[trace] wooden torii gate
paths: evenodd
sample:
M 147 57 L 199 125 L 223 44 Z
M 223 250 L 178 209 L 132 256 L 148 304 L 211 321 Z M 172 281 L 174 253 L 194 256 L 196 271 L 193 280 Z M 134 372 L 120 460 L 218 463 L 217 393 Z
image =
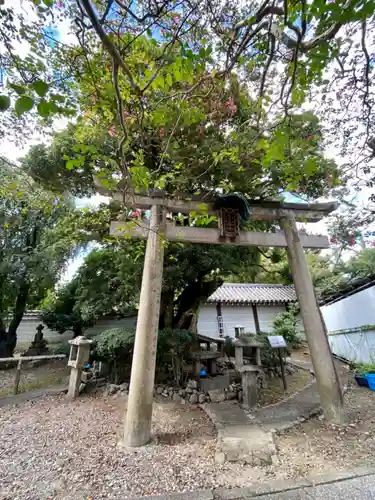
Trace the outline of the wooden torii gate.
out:
M 296 221 L 315 222 L 337 208 L 337 203 L 309 204 L 293 204 L 280 202 L 258 203 L 250 204 L 251 213 L 250 220 L 278 220 L 282 230 L 273 233 L 245 231 L 239 231 L 235 238 L 225 238 L 219 228 L 210 228 L 177 226 L 172 222 L 166 220 L 166 212 L 187 214 L 201 211 L 202 201 L 189 201 L 178 199 L 170 199 L 159 194 L 155 196 L 135 195 L 131 197 L 131 205 L 138 208 L 151 209 L 149 224 L 128 228 L 123 222 L 115 221 L 111 222 L 111 234 L 118 236 L 124 235 L 147 240 L 132 367 L 127 411 L 122 445 L 126 447 L 137 447 L 147 444 L 151 438 L 151 425 L 157 340 L 163 268 L 163 239 L 182 242 L 216 244 L 224 244 L 265 247 L 286 247 L 294 283 L 316 376 L 318 389 L 324 414 L 327 420 L 341 422 L 343 418 L 343 399 L 324 324 L 317 303 L 303 248 L 329 248 L 327 236 L 311 235 L 297 232 Z M 217 214 L 212 203 L 207 203 L 207 214 Z M 114 197 L 123 203 L 123 193 L 117 193 Z

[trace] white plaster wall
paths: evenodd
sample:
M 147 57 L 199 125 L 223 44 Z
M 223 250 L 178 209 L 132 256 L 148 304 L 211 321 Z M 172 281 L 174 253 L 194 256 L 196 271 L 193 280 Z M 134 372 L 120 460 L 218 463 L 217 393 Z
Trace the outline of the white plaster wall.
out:
M 265 332 L 267 333 L 272 331 L 273 322 L 278 314 L 285 312 L 286 310 L 285 306 L 281 305 L 271 305 L 269 306 L 257 306 L 260 330 L 261 332 Z
M 199 334 L 215 338 L 219 337 L 219 330 L 218 326 L 217 317 L 216 304 L 206 304 L 201 306 L 199 311 L 197 325 L 197 330 L 198 334 Z
M 375 285 L 343 299 L 330 305 L 321 306 L 321 310 L 329 333 L 330 332 L 345 329 L 354 328 L 365 325 L 371 325 L 375 324 Z
M 85 330 L 85 335 L 94 336 L 109 328 L 128 327 L 136 327 L 136 316 L 132 317 L 119 319 L 107 319 L 101 320 L 95 325 Z M 26 317 L 20 323 L 17 333 L 17 344 L 27 344 L 32 342 L 36 333 L 36 327 L 42 323 L 37 317 Z M 45 326 L 43 333 L 44 338 L 50 343 L 59 343 L 72 338 L 72 332 L 68 331 L 61 335 L 58 333 L 49 329 Z
M 329 335 L 329 342 L 333 353 L 350 361 L 365 362 L 375 362 L 375 330 L 368 330 L 370 331 L 362 332 L 348 333 L 336 335 Z
M 251 306 L 241 306 L 221 305 L 224 327 L 224 336 L 229 336 L 235 338 L 235 333 L 234 328 L 237 326 L 243 326 L 245 330 L 245 333 L 255 333 L 255 326 L 252 308 Z
M 224 336 L 229 336 L 234 338 L 235 334 L 234 329 L 237 326 L 243 326 L 246 333 L 256 333 L 255 324 L 251 305 L 246 306 L 222 305 L 221 308 L 224 330 Z M 206 335 L 214 338 L 219 336 L 219 330 L 218 326 L 216 304 L 207 304 L 201 306 L 198 318 L 197 329 L 199 334 Z M 273 306 L 257 306 L 260 326 L 260 330 L 264 332 L 271 332 L 273 322 L 277 314 L 285 311 L 285 307 L 277 305 Z

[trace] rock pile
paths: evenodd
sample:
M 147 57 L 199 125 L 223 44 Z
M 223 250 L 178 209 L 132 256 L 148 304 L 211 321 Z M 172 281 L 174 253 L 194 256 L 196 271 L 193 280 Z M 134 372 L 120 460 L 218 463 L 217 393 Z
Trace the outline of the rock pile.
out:
M 166 385 L 156 385 L 154 389 L 154 394 L 164 398 L 172 400 L 182 404 L 202 404 L 206 402 L 210 401 L 209 395 L 205 393 L 198 390 L 198 381 L 190 379 L 187 384 L 185 389 L 180 388 Z
M 209 402 L 219 402 L 227 400 L 237 400 L 241 403 L 243 394 L 241 382 L 233 382 L 229 384 L 228 388 L 214 390 L 206 392 L 199 390 L 199 385 L 197 380 L 189 379 L 185 388 L 178 387 L 167 384 L 156 384 L 154 387 L 154 396 L 177 402 L 183 404 L 201 404 Z M 123 394 L 127 394 L 129 390 L 129 383 L 123 383 L 119 385 L 115 384 L 107 384 L 105 391 L 105 395 L 113 395 L 118 393 Z M 266 373 L 260 372 L 258 379 L 258 389 L 267 388 L 267 379 L 271 378 L 279 375 L 275 372 L 276 368 L 266 369 Z M 293 373 L 298 370 L 290 365 L 286 365 L 286 373 Z

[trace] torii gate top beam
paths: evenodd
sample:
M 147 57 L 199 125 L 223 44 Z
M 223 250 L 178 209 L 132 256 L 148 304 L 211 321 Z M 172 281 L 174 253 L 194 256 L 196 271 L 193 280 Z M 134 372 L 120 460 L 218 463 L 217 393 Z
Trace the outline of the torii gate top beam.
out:
M 275 220 L 287 217 L 294 217 L 297 221 L 306 222 L 317 222 L 330 213 L 338 208 L 338 202 L 316 203 L 305 203 L 301 204 L 281 202 L 261 201 L 249 201 L 251 212 L 250 220 Z M 181 199 L 164 197 L 160 192 L 154 195 L 156 196 L 139 194 L 130 195 L 127 200 L 132 207 L 147 208 L 153 205 L 157 205 L 165 207 L 168 211 L 178 213 L 186 213 L 196 212 L 201 213 L 216 214 L 217 212 L 213 207 L 212 199 L 206 201 L 205 199 L 195 200 L 187 195 Z M 123 203 L 124 199 L 122 192 L 117 192 L 113 198 Z M 204 203 L 205 209 L 201 209 Z

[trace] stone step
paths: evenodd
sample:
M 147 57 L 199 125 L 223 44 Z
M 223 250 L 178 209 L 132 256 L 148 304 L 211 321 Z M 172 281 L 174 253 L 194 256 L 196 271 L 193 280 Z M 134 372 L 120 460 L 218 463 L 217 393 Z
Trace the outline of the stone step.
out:
M 219 403 L 208 403 L 202 406 L 203 408 L 214 423 L 216 427 L 220 428 L 228 425 L 233 426 L 241 425 L 242 426 L 250 425 L 252 423 L 250 418 L 247 415 L 240 407 L 238 403 L 227 401 Z

